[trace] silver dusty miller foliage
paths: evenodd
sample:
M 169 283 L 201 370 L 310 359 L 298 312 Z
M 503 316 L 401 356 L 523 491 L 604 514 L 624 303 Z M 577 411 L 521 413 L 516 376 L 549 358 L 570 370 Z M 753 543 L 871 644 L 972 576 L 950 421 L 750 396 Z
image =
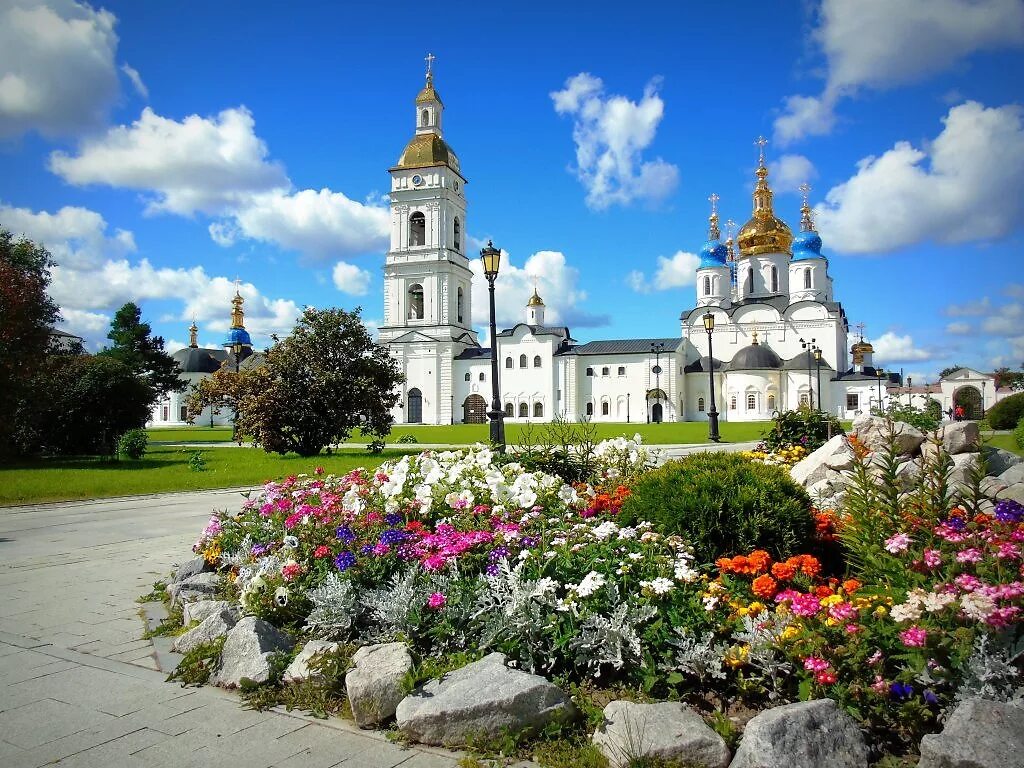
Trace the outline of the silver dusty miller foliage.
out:
M 306 596 L 310 599 L 314 606 L 307 619 L 306 628 L 316 636 L 325 639 L 340 639 L 349 635 L 359 614 L 359 602 L 357 592 L 351 581 L 341 578 L 338 574 L 332 573 L 317 587 L 306 592 Z
M 674 627 L 675 637 L 668 641 L 676 650 L 675 664 L 665 667 L 666 671 L 678 671 L 692 676 L 702 683 L 706 683 L 714 679 L 724 679 L 726 675 L 723 664 L 723 657 L 728 647 L 723 643 L 716 643 L 712 632 L 697 636 L 684 627 Z
M 360 604 L 365 611 L 371 626 L 367 632 L 374 642 L 390 641 L 400 637 L 410 637 L 415 629 L 411 616 L 413 608 L 419 606 L 425 601 L 424 586 L 418 582 L 416 569 L 409 569 L 404 572 L 393 575 L 388 585 L 382 588 L 366 590 L 360 598 Z
M 1024 638 L 1013 645 L 1008 637 L 995 638 L 983 633 L 975 639 L 973 651 L 964 667 L 964 676 L 962 682 L 955 695 L 956 703 L 973 697 L 1002 701 L 1007 701 L 1020 697 L 1022 691 L 1018 688 L 1020 675 L 1017 664 L 1024 653 Z
M 470 618 L 478 624 L 480 631 L 480 648 L 491 648 L 504 644 L 509 651 L 514 647 L 518 654 L 516 661 L 525 669 L 534 673 L 542 660 L 549 667 L 553 656 L 548 652 L 551 647 L 551 642 L 544 632 L 546 622 L 538 599 L 537 582 L 522 578 L 522 562 L 512 568 L 506 558 L 497 563 L 497 572 L 480 578 L 481 586 Z
M 620 670 L 627 659 L 638 662 L 642 657 L 642 647 L 637 628 L 658 613 L 653 606 L 636 604 L 621 600 L 617 585 L 610 583 L 606 587 L 611 613 L 606 616 L 596 612 L 588 615 L 581 623 L 578 634 L 570 643 L 569 647 L 576 651 L 576 661 L 597 678 L 602 668 L 606 664 Z

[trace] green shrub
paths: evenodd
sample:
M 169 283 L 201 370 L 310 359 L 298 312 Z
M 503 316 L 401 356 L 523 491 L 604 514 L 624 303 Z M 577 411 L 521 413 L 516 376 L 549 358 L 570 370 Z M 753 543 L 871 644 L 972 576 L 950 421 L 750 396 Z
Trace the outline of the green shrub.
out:
M 376 437 L 367 443 L 366 450 L 372 455 L 378 455 L 382 453 L 385 447 L 385 442 L 383 438 L 379 437 Z
M 775 451 L 789 446 L 800 445 L 810 452 L 818 448 L 834 435 L 844 433 L 842 426 L 836 417 L 828 413 L 804 407 L 789 411 L 777 412 L 773 418 L 770 430 L 764 437 L 763 444 L 768 451 Z
M 200 451 L 191 451 L 186 449 L 184 452 L 189 454 L 188 463 L 189 469 L 194 472 L 201 472 L 206 470 L 207 466 L 204 454 Z
M 635 483 L 620 512 L 621 524 L 630 525 L 647 519 L 661 533 L 682 535 L 692 544 L 697 562 L 710 562 L 721 556 L 748 552 L 753 549 L 766 549 L 774 558 L 781 559 L 806 550 L 812 539 L 814 529 L 810 500 L 805 490 L 793 481 L 786 470 L 754 462 L 735 454 L 720 452 L 703 452 L 670 462 L 646 474 Z
M 416 444 L 419 442 L 415 435 L 406 433 L 399 437 L 396 442 L 403 444 Z
M 903 422 L 909 424 L 926 433 L 937 429 L 941 421 L 941 407 L 934 399 L 926 409 L 919 408 L 913 405 L 890 400 L 887 408 L 883 410 L 876 407 L 871 410 L 872 415 L 888 418 L 895 422 Z
M 122 434 L 118 440 L 117 447 L 117 455 L 133 460 L 139 460 L 145 455 L 148 443 L 148 435 L 144 430 L 138 429 L 133 429 Z
M 1024 449 L 1024 416 L 1022 416 L 1015 429 L 1014 434 L 1015 441 L 1018 447 Z
M 1005 430 L 1014 429 L 1024 416 L 1024 391 L 1007 397 L 993 405 L 987 412 L 987 420 L 992 429 Z

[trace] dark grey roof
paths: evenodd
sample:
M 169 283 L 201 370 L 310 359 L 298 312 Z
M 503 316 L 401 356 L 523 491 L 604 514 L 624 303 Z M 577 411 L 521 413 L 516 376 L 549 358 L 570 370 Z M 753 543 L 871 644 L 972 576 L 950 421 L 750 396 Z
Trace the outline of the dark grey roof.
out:
M 604 340 L 594 341 L 572 347 L 565 353 L 582 355 L 651 353 L 651 345 L 659 343 L 664 345 L 663 353 L 674 352 L 683 342 L 681 337 L 663 338 Z
M 852 381 L 868 381 L 877 382 L 878 378 L 876 374 L 876 369 L 871 366 L 865 366 L 863 373 L 850 369 L 844 373 L 834 377 L 833 380 Z M 899 373 L 890 373 L 882 376 L 882 381 L 888 385 L 890 383 L 897 383 L 901 381 Z
M 244 370 L 256 368 L 264 364 L 266 357 L 264 353 L 254 351 L 242 358 L 239 367 Z M 233 355 L 230 359 L 229 364 L 233 365 Z
M 708 356 L 703 356 L 684 367 L 684 373 L 706 373 L 709 369 L 709 360 Z M 723 364 L 721 360 L 713 358 L 710 363 L 716 371 L 722 369 Z
M 55 328 L 50 328 L 49 331 L 50 335 L 56 337 L 64 337 L 76 339 L 83 340 L 83 337 L 63 331 L 59 329 Z
M 772 369 L 780 369 L 782 365 L 782 360 L 771 348 L 764 344 L 752 344 L 739 350 L 727 365 L 727 369 L 731 371 L 738 371 Z
M 471 347 L 465 349 L 457 355 L 454 359 L 459 360 L 490 359 L 491 355 L 491 351 L 490 347 Z
M 818 365 L 809 349 L 784 362 L 783 368 L 787 370 L 802 370 L 806 371 L 807 369 L 816 370 Z M 823 358 L 820 365 L 820 369 L 832 371 L 833 369 Z
M 551 335 L 562 336 L 566 338 L 571 338 L 568 327 L 563 326 L 559 327 L 554 327 L 530 325 L 523 323 L 519 323 L 511 328 L 500 331 L 496 336 L 503 337 L 511 336 L 518 328 L 523 326 L 528 327 L 534 336 L 543 335 Z
M 212 373 L 219 369 L 228 356 L 226 350 L 194 347 L 187 347 L 174 352 L 172 357 L 178 364 L 181 371 L 185 373 Z

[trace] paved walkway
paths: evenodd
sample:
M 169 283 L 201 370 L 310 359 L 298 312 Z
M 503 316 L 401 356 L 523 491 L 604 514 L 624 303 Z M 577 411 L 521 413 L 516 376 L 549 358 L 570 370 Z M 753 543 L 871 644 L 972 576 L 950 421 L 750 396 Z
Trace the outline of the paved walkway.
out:
M 378 734 L 363 732 L 336 718 L 327 723 L 291 714 L 243 710 L 236 696 L 213 688 L 182 688 L 157 671 L 150 642 L 139 638 L 143 627 L 135 599 L 189 554 L 191 543 L 213 509 L 238 508 L 241 498 L 237 492 L 217 491 L 0 509 L 0 731 L 0 764 L 6 768 L 33 768 L 54 763 L 71 767 L 172 766 L 176 768 L 225 766 L 326 768 L 337 765 L 354 768 L 455 768 L 458 756 L 443 750 L 401 748 Z

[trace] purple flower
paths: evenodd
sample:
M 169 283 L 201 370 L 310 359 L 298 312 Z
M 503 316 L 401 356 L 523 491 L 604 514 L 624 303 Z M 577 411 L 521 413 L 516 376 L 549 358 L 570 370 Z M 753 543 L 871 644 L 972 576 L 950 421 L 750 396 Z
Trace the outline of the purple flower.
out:
M 355 540 L 356 536 L 349 526 L 339 526 L 336 531 L 336 537 L 340 540 L 347 543 Z
M 334 561 L 335 566 L 341 571 L 343 572 L 354 566 L 356 563 L 356 557 L 352 552 L 344 551 L 337 555 Z
M 374 545 L 368 544 L 364 544 L 360 549 L 361 554 L 369 554 L 374 550 Z
M 938 698 L 934 692 L 927 689 L 923 692 L 922 696 L 925 702 L 931 705 L 934 705 L 938 703 Z
M 952 516 L 946 521 L 946 525 L 958 532 L 964 531 L 966 527 L 965 521 L 960 516 Z
M 403 517 L 399 514 L 396 513 L 392 513 L 385 516 L 384 520 L 387 526 L 396 526 L 403 522 Z
M 1012 499 L 1005 499 L 996 504 L 994 511 L 994 515 L 998 521 L 1006 523 L 1018 523 L 1024 521 L 1024 505 Z
M 913 693 L 913 689 L 911 685 L 905 683 L 893 682 L 890 687 L 890 696 L 895 699 L 902 700 L 908 699 Z
M 379 540 L 381 544 L 388 545 L 398 544 L 406 538 L 406 534 L 398 530 L 385 530 L 381 535 Z
M 496 563 L 492 563 L 487 566 L 485 570 L 487 575 L 497 575 L 499 571 L 499 567 Z
M 507 547 L 500 546 L 491 551 L 488 557 L 489 562 L 495 563 L 503 559 L 507 559 L 510 553 Z
M 261 556 L 265 554 L 268 550 L 269 546 L 265 544 L 258 544 L 251 547 L 251 556 Z

